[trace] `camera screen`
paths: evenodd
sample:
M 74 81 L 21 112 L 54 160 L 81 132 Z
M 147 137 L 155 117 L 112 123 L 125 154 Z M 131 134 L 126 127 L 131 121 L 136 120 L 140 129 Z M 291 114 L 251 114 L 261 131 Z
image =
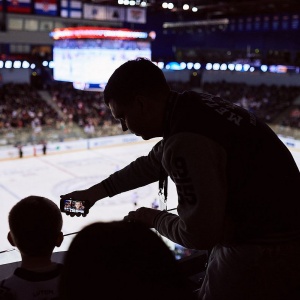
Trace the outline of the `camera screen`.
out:
M 64 202 L 64 206 L 63 208 L 65 212 L 80 213 L 84 214 L 85 212 L 85 205 L 84 201 L 70 200 L 65 200 Z

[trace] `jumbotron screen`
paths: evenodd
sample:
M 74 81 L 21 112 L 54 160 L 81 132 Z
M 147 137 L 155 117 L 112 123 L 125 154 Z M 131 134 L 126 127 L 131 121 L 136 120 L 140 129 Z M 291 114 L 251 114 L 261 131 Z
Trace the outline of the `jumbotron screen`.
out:
M 150 33 L 125 29 L 98 28 L 92 27 L 81 27 L 79 28 L 72 28 L 56 29 L 50 34 L 54 40 L 53 53 L 53 60 L 54 64 L 53 73 L 54 79 L 60 81 L 72 82 L 79 85 L 86 84 L 94 85 L 96 84 L 104 87 L 112 73 L 122 64 L 127 61 L 140 57 L 145 57 L 151 59 L 151 40 L 155 39 L 155 35 L 152 31 Z

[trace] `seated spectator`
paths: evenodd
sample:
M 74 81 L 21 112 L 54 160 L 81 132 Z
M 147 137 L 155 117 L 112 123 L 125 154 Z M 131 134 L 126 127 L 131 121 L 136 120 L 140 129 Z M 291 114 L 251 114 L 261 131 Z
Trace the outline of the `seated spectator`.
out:
M 194 299 L 193 292 L 188 289 L 187 281 L 183 275 L 173 253 L 158 235 L 143 225 L 135 223 L 128 223 L 124 221 L 116 221 L 105 223 L 98 222 L 89 225 L 82 229 L 73 240 L 65 256 L 64 267 L 60 284 L 60 299 L 66 300 L 89 299 L 111 299 L 150 300 L 182 299 L 186 300 Z
M 8 217 L 9 227 L 8 240 L 13 246 L 17 247 L 20 252 L 22 259 L 20 267 L 16 268 L 13 274 L 0 282 L 0 299 L 18 299 L 27 300 L 34 299 L 53 300 L 57 298 L 58 292 L 58 280 L 60 276 L 62 268 L 62 264 L 56 263 L 51 260 L 51 256 L 55 246 L 59 247 L 63 240 L 63 235 L 61 231 L 63 222 L 60 210 L 56 204 L 50 200 L 46 198 L 38 196 L 29 196 L 18 202 L 11 210 Z

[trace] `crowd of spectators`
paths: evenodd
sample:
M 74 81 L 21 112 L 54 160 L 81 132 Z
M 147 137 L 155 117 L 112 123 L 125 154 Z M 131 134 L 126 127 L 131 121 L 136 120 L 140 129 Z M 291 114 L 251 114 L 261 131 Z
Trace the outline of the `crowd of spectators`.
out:
M 290 110 L 288 114 L 286 116 L 282 121 L 281 125 L 286 127 L 299 128 L 300 128 L 300 105 L 294 105 Z
M 3 85 L 0 89 L 0 131 L 1 139 L 7 140 L 11 144 L 41 143 L 45 140 L 48 140 L 46 132 L 55 132 L 59 134 L 58 138 L 61 142 L 64 136 L 71 136 L 70 132 L 80 131 L 81 135 L 87 137 L 104 136 L 122 134 L 122 131 L 119 125 L 111 116 L 103 102 L 101 100 L 102 94 L 93 92 L 82 91 L 74 89 L 71 83 L 57 83 L 52 85 L 50 89 L 45 92 L 49 92 L 50 103 L 40 95 L 38 90 L 32 86 L 26 83 L 11 83 Z
M 267 123 L 274 123 L 278 122 L 278 118 L 292 105 L 296 98 L 300 96 L 300 87 L 279 85 L 271 85 L 271 86 L 263 84 L 257 86 L 255 85 L 248 85 L 244 83 L 230 83 L 222 81 L 217 83 L 203 83 L 203 90 L 206 92 L 217 95 L 238 105 L 250 111 Z
M 65 121 L 70 124 L 74 123 L 81 128 L 88 136 L 93 137 L 99 129 L 103 135 L 107 135 L 107 134 L 111 128 L 117 128 L 116 132 L 117 134 L 121 133 L 118 123 L 111 115 L 108 109 L 102 100 L 103 95 L 101 92 L 85 91 L 74 89 L 72 83 L 59 82 L 52 85 L 49 92 L 50 92 L 52 100 L 63 113 Z M 111 134 L 114 134 L 112 130 Z
M 46 90 L 49 94 L 50 103 L 43 99 L 36 89 L 28 84 L 11 83 L 3 85 L 0 89 L 0 133 L 2 138 L 24 129 L 29 131 L 31 135 L 30 143 L 32 143 L 47 130 L 52 129 L 65 133 L 76 128 L 86 137 L 96 137 L 123 134 L 121 128 L 112 116 L 102 100 L 103 95 L 101 92 L 85 91 L 74 89 L 72 83 L 60 82 L 55 82 Z M 300 87 L 292 86 L 274 85 L 270 86 L 263 84 L 256 86 L 243 83 L 231 83 L 223 81 L 219 82 L 204 82 L 196 90 L 218 95 L 239 105 L 254 113 L 265 122 L 295 128 L 300 128 L 300 110 L 298 106 L 293 107 L 293 103 L 300 95 Z M 169 82 L 171 88 L 180 92 L 195 88 L 188 82 Z M 42 136 L 40 140 L 46 140 Z
M 45 101 L 41 97 L 36 89 L 28 84 L 20 84 L 10 83 L 3 85 L 0 89 L 0 95 L 1 99 L 0 106 L 0 127 L 1 133 L 14 129 L 32 128 L 35 132 L 39 132 L 41 128 L 47 126 L 51 127 L 55 125 L 56 120 L 58 120 L 58 113 L 50 105 L 45 105 Z
M 201 86 L 201 90 L 204 92 L 219 96 L 240 106 L 250 111 L 267 123 L 280 125 L 300 129 L 300 106 L 292 104 L 300 97 L 300 86 L 271 85 L 260 84 L 262 85 L 249 85 L 245 83 L 231 83 L 224 81 L 218 82 L 204 82 Z M 182 91 L 194 88 L 187 83 L 179 82 L 169 82 L 170 86 L 177 91 Z M 196 91 L 200 91 L 198 87 Z

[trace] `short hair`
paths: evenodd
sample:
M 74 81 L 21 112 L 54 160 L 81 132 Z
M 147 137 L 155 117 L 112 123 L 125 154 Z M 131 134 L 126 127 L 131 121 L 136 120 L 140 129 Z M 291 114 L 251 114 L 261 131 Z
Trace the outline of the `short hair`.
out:
M 85 227 L 73 238 L 64 260 L 64 268 L 60 284 L 60 294 L 64 300 L 89 299 L 95 298 L 95 294 L 105 299 L 119 299 L 128 297 L 133 300 L 144 299 L 189 299 L 185 278 L 172 252 L 162 239 L 150 229 L 141 224 L 122 221 L 115 221 L 111 222 L 96 222 Z M 83 289 L 73 289 L 76 278 L 80 278 Z M 81 274 L 89 274 L 82 278 Z M 78 263 L 78 257 L 82 258 Z
M 58 206 L 52 201 L 44 197 L 34 196 L 29 196 L 21 200 L 13 206 L 9 213 L 8 219 L 9 227 L 15 243 L 20 252 L 30 256 L 46 255 L 51 254 L 55 246 L 55 242 L 61 231 L 63 222 L 62 215 Z
M 161 69 L 150 60 L 146 58 L 139 57 L 134 60 L 129 60 L 116 69 L 109 79 L 104 90 L 104 102 L 108 105 L 110 100 L 113 99 L 119 103 L 123 103 L 128 104 L 135 95 L 139 93 L 139 94 L 147 96 L 152 96 L 158 93 L 171 90 Z

